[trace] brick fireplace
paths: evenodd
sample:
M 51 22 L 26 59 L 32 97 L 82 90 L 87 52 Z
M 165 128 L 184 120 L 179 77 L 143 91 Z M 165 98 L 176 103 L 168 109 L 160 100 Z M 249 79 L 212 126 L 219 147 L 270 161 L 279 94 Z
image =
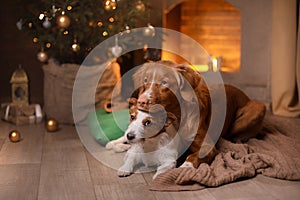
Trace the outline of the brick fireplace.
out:
M 271 98 L 271 76 L 272 26 L 272 0 L 182 0 L 170 0 L 164 2 L 163 27 L 175 30 L 185 34 L 197 41 L 213 57 L 221 57 L 221 66 L 220 70 L 225 82 L 235 85 L 242 89 L 252 98 L 266 102 L 270 102 Z M 172 59 L 182 63 L 182 58 L 178 56 L 163 52 L 162 59 Z M 187 46 L 181 41 L 173 41 L 178 43 L 179 48 L 184 52 L 189 52 L 191 47 Z

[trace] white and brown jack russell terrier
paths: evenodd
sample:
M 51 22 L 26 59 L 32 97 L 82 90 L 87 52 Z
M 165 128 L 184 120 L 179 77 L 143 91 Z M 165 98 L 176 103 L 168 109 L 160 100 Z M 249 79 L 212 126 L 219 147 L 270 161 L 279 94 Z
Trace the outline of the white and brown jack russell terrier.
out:
M 174 114 L 166 112 L 163 107 L 157 104 L 150 107 L 149 111 L 138 110 L 135 104 L 130 107 L 130 123 L 125 133 L 125 135 L 116 141 L 112 141 L 105 146 L 109 149 L 118 148 L 113 150 L 120 152 L 127 150 L 124 160 L 124 164 L 118 169 L 118 176 L 123 177 L 131 175 L 134 171 L 135 166 L 142 163 L 147 167 L 157 167 L 156 173 L 153 177 L 153 179 L 157 177 L 157 175 L 176 167 L 178 155 L 178 144 L 181 140 L 176 136 L 178 127 L 178 121 Z

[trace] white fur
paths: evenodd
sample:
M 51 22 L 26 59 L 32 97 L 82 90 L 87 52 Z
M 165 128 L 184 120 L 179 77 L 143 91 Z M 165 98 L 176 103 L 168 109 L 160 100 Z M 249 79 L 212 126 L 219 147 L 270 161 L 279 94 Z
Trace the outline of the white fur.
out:
M 189 101 L 187 101 L 183 98 L 180 103 L 181 109 L 181 120 L 180 124 L 181 124 L 180 128 L 177 132 L 183 141 L 183 146 L 181 150 L 182 151 L 186 150 L 188 146 L 190 146 L 194 139 L 197 133 L 199 120 L 200 117 L 199 112 L 200 112 L 196 95 L 190 86 L 189 90 L 188 87 L 182 87 L 186 84 L 190 85 L 187 80 L 178 72 L 177 72 L 175 68 L 167 68 L 165 69 L 171 70 L 162 78 L 161 75 L 157 75 L 157 71 L 155 71 L 160 69 L 158 68 L 151 68 L 152 71 L 151 76 L 151 84 L 148 90 L 144 91 L 141 95 L 145 95 L 148 100 L 152 100 L 151 95 L 154 83 L 159 84 L 162 80 L 174 78 L 177 84 L 176 88 L 169 88 L 175 92 L 177 91 L 181 93 L 182 96 L 184 92 L 183 89 L 187 89 L 188 91 Z M 169 87 L 169 85 L 166 86 Z
M 150 131 L 145 128 L 142 123 L 143 119 L 147 117 L 151 117 L 151 115 L 144 112 L 138 111 L 136 120 L 132 121 L 129 126 L 125 134 L 125 138 L 130 133 L 135 134 L 136 138 L 130 141 L 131 143 L 131 148 L 128 150 L 124 159 L 124 165 L 118 169 L 118 176 L 127 176 L 134 172 L 134 168 L 138 163 L 142 163 L 146 166 L 157 166 L 157 171 L 153 178 L 154 179 L 160 174 L 166 171 L 175 167 L 178 153 L 175 143 L 168 133 L 164 132 L 160 133 L 156 135 L 157 131 L 161 130 L 161 123 L 153 123 Z
M 126 144 L 127 140 L 124 135 L 118 139 L 114 140 L 111 141 L 106 144 L 106 149 L 110 150 L 111 149 L 115 151 L 113 152 L 120 153 L 128 150 L 131 146 L 130 144 Z
M 199 122 L 199 109 L 197 102 L 199 102 L 195 101 L 196 97 L 189 93 L 192 97 L 188 100 L 182 99 L 181 104 L 181 125 L 175 137 L 166 139 L 160 138 L 162 143 L 165 141 L 171 142 L 168 145 L 163 147 L 158 145 L 156 153 L 146 153 L 143 151 L 142 144 L 135 143 L 131 144 L 132 146 L 129 150 L 125 159 L 125 163 L 119 170 L 119 175 L 122 176 L 130 175 L 133 171 L 133 167 L 139 162 L 142 162 L 147 165 L 155 163 L 159 165 L 157 172 L 154 177 L 156 177 L 161 171 L 165 171 L 170 168 L 173 168 L 176 161 L 178 155 L 186 150 L 192 143 L 197 132 L 197 126 Z M 177 87 L 172 89 L 175 91 L 182 92 L 184 91 L 178 91 L 185 87 L 181 87 L 187 82 L 182 75 L 178 73 L 175 69 L 171 68 L 173 74 L 165 74 L 165 78 L 171 79 L 173 76 L 177 83 Z M 146 96 L 148 100 L 151 100 L 152 87 L 155 82 L 159 83 L 160 80 L 157 74 L 157 68 L 151 68 L 152 72 L 151 80 L 148 80 L 151 84 L 149 88 L 141 94 Z M 138 134 L 142 135 L 142 129 L 138 128 L 138 126 L 132 125 L 129 129 L 135 130 L 139 130 Z M 192 163 L 185 163 L 180 167 L 192 167 Z M 146 154 L 149 158 L 153 157 L 153 159 L 143 158 Z M 115 142 L 113 145 L 118 146 L 121 144 Z M 149 69 L 145 68 L 142 72 L 146 72 Z M 124 143 L 122 139 L 118 142 Z M 118 147 L 114 147 L 113 149 L 118 149 Z M 162 160 L 165 159 L 165 162 Z
M 144 92 L 144 95 L 148 98 L 146 99 L 151 99 L 151 97 L 153 90 L 153 86 L 155 83 L 156 70 L 155 72 L 154 70 L 152 80 L 149 82 L 147 82 L 151 84 L 149 88 Z
M 119 176 L 127 176 L 133 173 L 134 168 L 137 164 L 142 163 L 147 167 L 153 166 L 157 166 L 157 170 L 153 178 L 154 179 L 160 174 L 167 171 L 168 170 L 176 167 L 176 161 L 178 154 L 176 150 L 176 148 L 170 148 L 171 145 L 163 146 L 159 144 L 157 146 L 157 150 L 155 151 L 146 153 L 144 151 L 142 143 L 134 143 L 129 150 L 128 150 L 124 159 L 124 165 L 119 168 L 118 173 Z M 167 133 L 161 133 L 160 143 L 167 143 L 171 142 L 169 137 Z
M 179 167 L 192 167 L 193 169 L 193 163 L 186 161 Z

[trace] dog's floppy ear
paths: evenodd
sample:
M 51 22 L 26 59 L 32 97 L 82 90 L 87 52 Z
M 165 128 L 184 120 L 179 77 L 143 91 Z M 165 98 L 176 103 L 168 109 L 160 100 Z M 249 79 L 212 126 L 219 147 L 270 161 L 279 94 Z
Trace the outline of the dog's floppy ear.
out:
M 156 105 L 151 106 L 149 110 L 150 113 L 156 118 L 160 120 L 161 125 L 164 125 L 162 126 L 167 127 L 171 125 L 172 124 L 174 124 L 175 128 L 178 128 L 178 125 L 177 117 L 172 113 L 170 112 L 166 112 L 164 108 L 164 107 L 159 104 L 154 104 Z M 173 123 L 176 122 L 177 122 L 177 123 Z
M 178 64 L 180 65 L 176 66 L 177 71 L 187 80 L 193 89 L 195 89 L 203 80 L 202 76 L 197 72 L 193 70 L 193 69 L 188 66 L 184 64 Z
M 165 127 L 167 127 L 174 123 L 177 119 L 177 118 L 173 113 L 169 112 L 167 112 L 167 118 L 165 123 Z
M 162 105 L 158 104 L 154 104 L 156 105 L 151 105 L 149 109 L 149 113 L 153 116 L 154 116 L 154 118 L 158 119 L 161 124 L 164 125 L 167 119 L 167 114 L 165 109 Z
M 132 106 L 137 106 L 137 99 L 133 97 L 132 97 L 128 99 L 129 107 L 130 108 L 134 107 Z
M 153 115 L 161 116 L 162 115 L 166 115 L 166 113 L 165 109 L 162 105 L 158 104 L 153 104 L 155 105 L 151 105 L 149 108 L 149 113 Z
M 194 102 L 197 98 L 195 94 L 194 89 L 192 86 L 186 79 L 182 74 L 178 73 L 179 83 L 178 82 L 179 88 L 179 94 L 184 101 L 190 102 Z

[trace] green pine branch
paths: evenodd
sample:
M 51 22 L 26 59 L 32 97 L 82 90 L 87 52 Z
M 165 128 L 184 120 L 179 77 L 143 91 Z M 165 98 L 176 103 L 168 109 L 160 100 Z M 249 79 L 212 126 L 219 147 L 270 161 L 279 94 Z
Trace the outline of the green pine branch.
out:
M 19 2 L 23 9 L 20 15 L 22 19 L 22 30 L 31 36 L 34 41 L 37 48 L 44 49 L 48 56 L 54 58 L 61 63 L 76 63 L 81 64 L 89 52 L 96 46 L 107 38 L 125 30 L 127 25 L 131 28 L 137 27 L 137 24 L 144 20 L 144 26 L 147 22 L 148 10 L 148 4 L 147 0 L 121 0 L 117 1 L 117 8 L 109 10 L 105 9 L 104 0 L 41 0 L 37 1 L 33 0 L 21 0 Z M 66 16 L 70 19 L 70 23 L 69 27 L 63 28 L 59 27 L 55 20 L 62 15 L 63 10 Z M 80 50 L 76 52 L 72 50 L 71 46 L 75 41 L 80 46 Z M 145 11 L 137 9 L 137 3 L 143 3 L 146 9 Z M 47 17 L 52 27 L 46 28 L 43 24 L 45 21 Z M 53 5 L 57 10 L 53 13 Z M 110 17 L 114 19 L 113 21 L 109 21 Z M 107 31 L 107 35 L 103 34 Z

